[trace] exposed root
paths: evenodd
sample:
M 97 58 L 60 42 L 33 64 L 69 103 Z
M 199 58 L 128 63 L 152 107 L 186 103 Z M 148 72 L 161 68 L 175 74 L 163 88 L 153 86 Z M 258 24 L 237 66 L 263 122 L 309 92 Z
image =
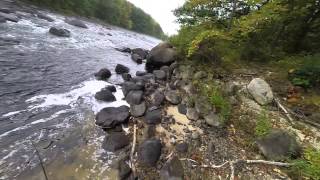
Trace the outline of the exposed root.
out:
M 290 114 L 285 107 L 281 104 L 279 99 L 277 98 L 274 99 L 277 105 L 284 113 L 288 119 L 290 124 L 292 124 L 294 120 L 293 119 Z
M 136 134 L 137 129 L 137 125 L 135 124 L 134 123 L 133 130 L 133 138 L 132 147 L 130 155 L 130 162 L 132 171 L 135 176 L 135 172 L 134 159 L 134 155 L 136 144 L 136 136 L 137 132 Z
M 235 167 L 238 163 L 249 164 L 261 164 L 272 165 L 282 167 L 286 167 L 293 166 L 293 164 L 291 163 L 287 163 L 271 161 L 261 160 L 243 160 L 227 161 L 219 165 L 213 165 L 215 164 L 209 165 L 198 165 L 200 164 L 196 161 L 192 159 L 186 158 L 179 159 L 183 161 L 188 161 L 194 163 L 192 166 L 195 167 L 209 168 L 213 169 L 217 169 L 225 167 L 227 165 L 229 165 L 230 169 L 230 180 L 234 180 L 235 178 Z

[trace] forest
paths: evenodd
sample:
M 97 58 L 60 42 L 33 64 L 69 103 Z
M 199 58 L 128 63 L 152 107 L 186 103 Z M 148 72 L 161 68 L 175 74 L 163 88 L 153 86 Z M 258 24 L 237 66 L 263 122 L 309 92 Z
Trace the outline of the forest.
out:
M 206 62 L 217 62 L 227 64 L 227 66 L 241 62 L 280 63 L 285 64 L 296 69 L 291 78 L 294 84 L 301 85 L 305 87 L 318 86 L 320 82 L 320 56 L 319 52 L 320 44 L 320 4 L 319 0 L 226 0 L 187 0 L 183 6 L 175 10 L 175 14 L 182 27 L 179 34 L 170 38 L 171 42 L 177 47 L 182 55 L 187 58 L 199 60 Z
M 149 15 L 139 8 L 130 3 L 125 0 L 25 0 L 40 6 L 43 6 L 51 9 L 69 14 L 72 14 L 86 17 L 95 18 L 99 19 L 107 23 L 118 26 L 141 33 L 153 36 L 162 39 L 166 37 L 162 30 L 159 24 Z

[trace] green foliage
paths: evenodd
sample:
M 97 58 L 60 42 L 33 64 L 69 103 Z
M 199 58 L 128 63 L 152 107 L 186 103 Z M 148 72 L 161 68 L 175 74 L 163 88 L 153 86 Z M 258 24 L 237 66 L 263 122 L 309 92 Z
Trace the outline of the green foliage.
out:
M 198 85 L 198 89 L 199 87 L 201 93 L 207 96 L 212 105 L 214 106 L 219 114 L 219 115 L 223 122 L 225 122 L 228 120 L 231 113 L 231 106 L 227 99 L 223 96 L 221 90 L 218 85 L 213 83 L 211 84 L 207 84 L 199 83 Z
M 255 136 L 258 137 L 262 137 L 267 135 L 270 131 L 272 127 L 272 126 L 269 119 L 267 113 L 266 115 L 266 111 L 262 111 L 262 112 L 259 116 L 256 123 L 255 132 Z
M 299 159 L 292 162 L 295 164 L 292 168 L 291 171 L 296 177 L 306 177 L 310 179 L 316 180 L 320 179 L 320 151 L 311 148 L 307 148 L 304 153 L 303 159 Z
M 166 37 L 162 30 L 160 26 L 151 16 L 147 14 L 143 11 L 125 0 L 25 0 L 36 4 L 51 8 L 55 10 L 64 12 L 65 13 L 69 13 L 76 14 L 81 16 L 97 18 L 107 23 L 122 27 L 138 32 L 154 36 L 160 38 L 164 38 Z

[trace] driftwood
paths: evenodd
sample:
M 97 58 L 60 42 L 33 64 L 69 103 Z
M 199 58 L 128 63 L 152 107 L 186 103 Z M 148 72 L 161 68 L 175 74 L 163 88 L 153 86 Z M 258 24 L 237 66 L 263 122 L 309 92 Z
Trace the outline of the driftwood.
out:
M 239 164 L 237 163 L 248 164 L 261 164 L 272 165 L 282 167 L 287 167 L 295 165 L 291 163 L 275 162 L 275 161 L 257 160 L 243 160 L 227 161 L 219 165 L 209 164 L 211 165 L 201 165 L 196 161 L 192 159 L 184 158 L 183 158 L 179 160 L 185 161 L 189 161 L 199 165 L 191 165 L 194 167 L 199 167 L 206 168 L 217 169 L 225 167 L 227 165 L 229 165 L 230 171 L 230 180 L 234 180 L 235 174 L 235 165 Z
M 279 108 L 283 111 L 289 121 L 290 124 L 292 124 L 294 120 L 293 119 L 290 114 L 285 107 L 281 104 L 279 99 L 277 98 L 274 99 L 274 100 Z
M 135 170 L 134 159 L 134 155 L 136 144 L 137 125 L 135 124 L 134 123 L 133 130 L 133 139 L 131 151 L 130 156 L 130 162 L 132 171 L 135 177 Z

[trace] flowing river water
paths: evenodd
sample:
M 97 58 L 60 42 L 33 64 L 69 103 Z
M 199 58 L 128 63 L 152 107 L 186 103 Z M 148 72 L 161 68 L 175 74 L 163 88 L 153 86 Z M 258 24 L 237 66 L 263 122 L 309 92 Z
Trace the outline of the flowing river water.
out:
M 50 22 L 38 18 L 26 12 L 18 12 L 22 18 L 18 23 L 10 22 L 0 24 L 0 170 L 0 179 L 44 179 L 44 177 L 37 152 L 38 151 L 50 179 L 112 179 L 112 173 L 109 169 L 110 163 L 114 157 L 112 153 L 104 151 L 101 146 L 105 133 L 94 125 L 94 116 L 101 108 L 109 106 L 119 106 L 125 104 L 122 93 L 119 86 L 116 95 L 117 101 L 112 103 L 102 103 L 95 100 L 94 94 L 102 88 L 109 84 L 118 84 L 122 82 L 122 77 L 115 74 L 114 69 L 117 63 L 128 66 L 132 75 L 138 70 L 144 70 L 144 65 L 138 65 L 131 60 L 130 55 L 122 53 L 114 49 L 124 47 L 134 48 L 138 47 L 149 49 L 159 43 L 158 39 L 114 27 L 109 27 L 86 21 L 88 29 L 79 28 L 65 23 L 63 16 L 57 14 L 44 12 L 52 17 L 56 21 Z M 63 27 L 71 31 L 72 35 L 70 38 L 59 38 L 48 33 L 49 28 L 53 26 Z M 110 69 L 113 74 L 108 82 L 94 80 L 93 73 L 104 67 Z

